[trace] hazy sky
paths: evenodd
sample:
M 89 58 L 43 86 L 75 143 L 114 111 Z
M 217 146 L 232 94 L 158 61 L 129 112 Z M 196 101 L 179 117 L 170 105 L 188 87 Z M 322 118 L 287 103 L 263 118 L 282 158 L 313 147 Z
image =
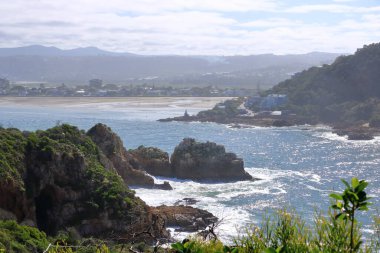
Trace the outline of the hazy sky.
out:
M 222 55 L 274 53 L 278 54 L 301 53 L 318 51 L 351 53 L 364 44 L 380 42 L 380 0 L 311 0 L 307 1 L 293 0 L 134 0 L 0 0 L 0 47 L 13 47 L 37 44 L 67 49 L 71 48 L 93 46 L 106 50 L 144 54 L 175 54 Z

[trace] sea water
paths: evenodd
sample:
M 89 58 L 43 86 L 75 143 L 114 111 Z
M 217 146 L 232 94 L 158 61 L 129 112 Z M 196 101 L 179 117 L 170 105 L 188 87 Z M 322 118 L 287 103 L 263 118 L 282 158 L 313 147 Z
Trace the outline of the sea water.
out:
M 97 105 L 57 106 L 42 107 L 36 106 L 2 105 L 0 109 L 0 124 L 4 127 L 14 127 L 24 130 L 48 129 L 59 123 L 69 123 L 86 130 L 99 122 L 109 125 L 122 139 L 126 148 L 135 148 L 141 145 L 158 147 L 171 154 L 176 146 L 183 138 L 191 137 L 201 141 L 211 141 L 225 146 L 227 151 L 235 153 L 244 160 L 246 171 L 259 180 L 228 183 L 200 183 L 189 180 L 181 180 L 170 178 L 155 178 L 157 182 L 169 181 L 175 190 L 170 191 L 135 188 L 136 194 L 150 205 L 171 205 L 184 198 L 193 198 L 199 201 L 194 206 L 210 211 L 222 220 L 218 230 L 224 240 L 229 240 L 238 234 L 239 230 L 252 224 L 259 224 L 264 214 L 284 207 L 293 208 L 307 221 L 311 223 L 316 210 L 326 211 L 330 204 L 329 193 L 344 190 L 340 178 L 348 180 L 353 177 L 369 181 L 368 191 L 373 203 L 369 212 L 359 217 L 364 226 L 364 232 L 371 231 L 372 217 L 380 208 L 380 138 L 369 141 L 349 141 L 332 133 L 331 129 L 323 126 L 317 127 L 303 126 L 299 127 L 271 128 L 254 127 L 238 128 L 213 123 L 157 122 L 157 119 L 183 114 L 184 108 L 175 106 L 160 108 L 120 108 L 115 102 Z M 190 113 L 196 113 L 201 108 L 187 108 Z

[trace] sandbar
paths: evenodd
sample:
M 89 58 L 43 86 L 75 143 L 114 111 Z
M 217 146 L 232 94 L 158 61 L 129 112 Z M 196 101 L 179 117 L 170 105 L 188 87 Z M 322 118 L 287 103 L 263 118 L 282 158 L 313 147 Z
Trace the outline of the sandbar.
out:
M 135 108 L 162 108 L 169 107 L 192 108 L 211 108 L 218 103 L 232 98 L 230 97 L 0 97 L 0 106 L 26 106 L 49 107 L 85 107 L 93 105 L 94 107 L 104 104 L 118 105 L 118 107 Z

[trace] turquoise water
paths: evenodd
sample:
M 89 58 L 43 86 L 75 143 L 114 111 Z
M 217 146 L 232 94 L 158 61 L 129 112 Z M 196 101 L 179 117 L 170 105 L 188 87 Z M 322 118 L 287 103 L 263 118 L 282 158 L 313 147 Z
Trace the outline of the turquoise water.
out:
M 4 127 L 14 127 L 24 130 L 46 129 L 55 125 L 59 122 L 73 124 L 83 129 L 87 129 L 99 122 L 109 125 L 122 139 L 126 148 L 135 148 L 140 145 L 155 146 L 171 153 L 176 145 L 185 137 L 192 137 L 202 141 L 211 141 L 225 145 L 228 151 L 234 152 L 244 159 L 246 170 L 255 177 L 262 179 L 254 182 L 221 183 L 208 184 L 191 182 L 193 181 L 157 178 L 156 181 L 169 180 L 174 187 L 174 191 L 166 191 L 142 189 L 135 189 L 138 195 L 150 205 L 171 204 L 182 198 L 191 197 L 199 200 L 197 206 L 210 211 L 224 220 L 220 231 L 229 235 L 236 235 L 236 227 L 249 223 L 257 223 L 266 211 L 287 206 L 293 207 L 306 219 L 311 221 L 315 209 L 327 210 L 329 203 L 328 195 L 332 190 L 343 190 L 340 178 L 349 179 L 354 176 L 370 181 L 368 192 L 373 198 L 374 203 L 368 215 L 360 217 L 366 231 L 370 231 L 371 215 L 376 214 L 376 209 L 380 210 L 380 139 L 369 141 L 350 141 L 331 133 L 330 129 L 322 127 L 260 128 L 242 128 L 238 129 L 212 123 L 181 123 L 177 122 L 163 123 L 157 122 L 155 119 L 182 114 L 184 109 L 175 107 L 161 108 L 144 108 L 118 109 L 117 105 L 109 104 L 102 107 L 85 106 L 59 107 L 61 106 L 43 107 L 36 106 L 26 107 L 8 105 L 0 107 L 0 124 Z M 197 112 L 198 108 L 188 108 L 191 113 Z

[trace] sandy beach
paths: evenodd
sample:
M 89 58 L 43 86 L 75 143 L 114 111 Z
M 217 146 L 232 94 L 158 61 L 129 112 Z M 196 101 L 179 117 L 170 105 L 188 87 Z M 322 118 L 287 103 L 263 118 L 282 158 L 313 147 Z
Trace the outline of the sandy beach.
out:
M 105 104 L 112 104 L 121 108 L 155 108 L 176 107 L 185 108 L 189 107 L 196 108 L 212 108 L 217 103 L 230 99 L 229 97 L 119 97 L 115 98 L 111 97 L 0 97 L 0 106 L 26 106 L 49 107 L 53 106 L 56 107 L 81 107 L 92 106 L 96 107 Z

